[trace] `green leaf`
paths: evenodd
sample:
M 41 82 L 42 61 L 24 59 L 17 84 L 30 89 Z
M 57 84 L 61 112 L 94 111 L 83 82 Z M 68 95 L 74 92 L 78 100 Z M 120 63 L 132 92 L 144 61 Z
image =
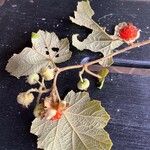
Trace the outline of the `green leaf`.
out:
M 49 65 L 48 56 L 44 55 L 42 55 L 38 53 L 31 48 L 26 48 L 19 54 L 15 54 L 10 58 L 6 67 L 6 70 L 12 75 L 18 78 L 25 75 L 30 75 L 30 74 L 39 72 L 42 67 L 47 66 Z M 51 65 L 52 67 L 52 64 Z
M 88 1 L 84 1 L 78 2 L 77 9 L 78 10 L 74 12 L 75 18 L 71 17 L 70 18 L 70 19 L 72 22 L 81 26 L 84 26 L 93 30 L 97 30 L 97 32 L 100 28 L 99 25 L 95 23 L 92 19 L 92 16 L 95 14 L 90 5 L 89 1 L 87 0 Z
M 101 78 L 99 80 L 100 86 L 97 88 L 102 89 L 104 85 L 105 79 L 108 75 L 109 74 L 109 70 L 106 68 L 102 68 L 102 69 L 99 73 L 99 74 Z
M 77 7 L 77 11 L 74 12 L 76 18 L 70 17 L 71 21 L 81 26 L 84 26 L 88 28 L 93 30 L 91 34 L 84 40 L 82 42 L 78 40 L 78 36 L 77 34 L 73 35 L 72 40 L 73 45 L 78 49 L 81 50 L 88 49 L 94 52 L 101 52 L 104 56 L 104 57 L 113 53 L 113 50 L 122 45 L 123 43 L 121 40 L 116 38 L 116 36 L 111 35 L 107 34 L 104 28 L 99 26 L 92 18 L 92 16 L 95 14 L 90 6 L 89 1 L 83 1 L 79 2 Z M 110 58 L 105 61 L 99 63 L 104 67 L 110 66 L 113 62 L 112 58 Z
M 36 73 L 40 73 L 38 72 L 42 69 L 41 68 L 49 66 L 49 67 L 54 68 L 55 68 L 55 63 L 60 63 L 66 61 L 71 58 L 72 53 L 69 49 L 69 42 L 67 38 L 60 40 L 58 38 L 56 34 L 55 33 L 51 33 L 40 30 L 36 33 L 32 34 L 32 38 L 31 38 L 33 46 L 31 47 L 33 48 L 25 48 L 21 53 L 17 54 L 15 54 L 10 58 L 6 67 L 6 70 L 12 75 L 18 78 L 22 76 L 31 75 L 29 74 Z M 53 48 L 58 48 L 57 51 L 54 51 Z
M 109 72 L 109 69 L 105 68 L 102 68 L 100 72 L 99 73 L 99 74 L 101 78 L 99 80 L 101 81 L 108 76 Z
M 40 35 L 38 33 L 32 32 L 32 33 L 31 39 L 34 40 L 32 39 L 36 39 L 40 38 Z
M 31 128 L 31 133 L 32 133 L 38 136 L 38 148 L 40 148 L 46 150 L 97 150 L 110 150 L 112 146 L 112 143 L 107 132 L 103 129 L 107 124 L 110 118 L 106 111 L 105 110 L 98 101 L 94 100 L 91 101 L 88 93 L 87 92 L 83 92 L 75 93 L 72 91 L 67 94 L 67 95 L 64 100 L 68 102 L 70 107 L 66 110 L 64 111 L 61 119 L 57 121 L 51 121 L 43 119 L 37 118 L 33 121 Z

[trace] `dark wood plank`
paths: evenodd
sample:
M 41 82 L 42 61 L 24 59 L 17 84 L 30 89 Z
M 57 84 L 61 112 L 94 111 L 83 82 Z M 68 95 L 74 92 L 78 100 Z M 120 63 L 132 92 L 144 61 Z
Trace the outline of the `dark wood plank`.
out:
M 30 40 L 30 36 L 32 31 L 37 31 L 38 29 L 42 29 L 50 31 L 55 31 L 61 37 L 70 36 L 70 40 L 73 33 L 80 33 L 80 35 L 87 35 L 89 32 L 89 30 L 85 28 L 81 28 L 76 25 L 73 25 L 69 20 L 69 16 L 73 14 L 73 10 L 76 10 L 77 0 L 56 0 L 58 1 L 53 0 L 49 1 L 49 0 L 42 1 L 36 0 L 35 1 L 31 0 L 22 0 L 18 1 L 16 0 L 12 0 L 5 3 L 0 9 L 0 35 L 1 33 L 0 42 L 0 58 L 6 57 L 6 61 L 14 52 L 20 52 L 23 48 L 23 47 L 31 45 Z M 141 40 L 149 38 L 149 23 L 150 25 L 149 18 L 150 10 L 149 8 L 150 2 L 137 2 L 117 0 L 115 2 L 108 0 L 104 1 L 96 0 L 92 0 L 91 4 L 96 14 L 95 14 L 94 18 L 97 22 L 101 22 L 101 26 L 106 26 L 111 33 L 112 31 L 112 27 L 120 22 L 125 21 L 134 22 L 140 29 L 141 27 L 142 33 Z M 128 52 L 124 54 L 117 57 L 116 63 L 128 63 L 128 59 L 133 64 L 138 64 L 137 63 L 145 65 L 149 65 L 149 55 L 150 57 L 149 45 L 139 49 L 132 52 Z M 76 56 L 79 57 L 80 53 Z M 73 50 L 76 51 L 76 49 Z
M 150 78 L 135 76 L 121 75 L 115 74 L 111 74 L 107 79 L 104 88 L 101 90 L 97 89 L 93 78 L 91 78 L 92 83 L 89 91 L 92 98 L 101 100 L 103 106 L 104 106 L 111 116 L 111 120 L 109 124 L 106 129 L 109 133 L 114 143 L 113 150 L 150 150 L 150 100 L 149 102 L 150 95 L 150 91 L 149 87 L 150 83 Z M 36 150 L 36 138 L 29 133 L 30 127 L 31 122 L 33 118 L 32 113 L 32 105 L 29 110 L 21 108 L 19 104 L 17 104 L 16 99 L 17 94 L 21 91 L 27 90 L 28 86 L 23 84 L 25 80 L 18 80 L 14 78 L 4 75 L 0 80 L 0 107 L 1 111 L 0 116 L 0 134 L 1 132 L 0 141 L 0 149 L 3 150 L 7 149 L 10 150 Z M 72 73 L 67 72 L 59 78 L 59 89 L 62 96 L 71 89 L 77 91 L 76 84 L 78 80 L 78 76 L 76 71 L 70 72 Z M 69 79 L 71 75 L 74 80 Z
M 116 150 L 150 150 L 150 106 L 149 108 L 150 102 L 149 100 L 150 96 L 150 90 L 149 86 L 150 82 L 150 78 L 146 77 L 125 75 L 118 75 L 113 74 L 108 77 L 104 88 L 104 89 L 101 90 L 103 91 L 95 90 L 95 88 L 91 88 L 91 96 L 97 99 L 101 99 L 102 103 L 102 105 L 106 107 L 106 110 L 110 113 L 111 117 L 111 120 L 109 125 L 107 128 L 114 143 L 113 149 Z
M 0 111 L 1 109 L 0 118 L 0 150 L 36 150 L 36 138 L 29 133 L 31 122 L 33 120 L 32 111 L 32 105 L 29 110 L 22 109 L 17 103 L 15 98 L 20 91 L 24 91 L 29 88 L 27 84 L 24 84 L 25 79 L 18 80 L 13 77 L 10 77 L 9 74 L 4 71 L 5 66 L 9 57 L 14 53 L 18 53 L 26 46 L 31 46 L 30 37 L 32 31 L 37 31 L 39 28 L 50 31 L 54 31 L 61 37 L 70 36 L 70 40 L 73 33 L 79 33 L 85 35 L 89 34 L 89 30 L 74 25 L 68 20 L 68 16 L 73 15 L 73 11 L 76 8 L 77 0 L 46 0 L 42 1 L 38 0 L 8 0 L 0 9 L 0 86 Z M 112 118 L 107 128 L 106 128 L 110 135 L 114 143 L 113 150 L 150 150 L 150 99 L 150 93 L 149 88 L 150 82 L 150 78 L 146 77 L 121 75 L 115 74 L 108 77 L 104 89 L 100 91 L 97 89 L 93 78 L 91 78 L 92 82 L 89 90 L 93 98 L 101 99 L 103 105 L 110 114 Z M 143 30 L 141 40 L 149 38 L 149 17 L 150 11 L 149 6 L 149 2 L 140 2 L 118 1 L 120 0 L 112 1 L 108 0 L 104 1 L 96 0 L 92 0 L 91 3 L 96 13 L 95 20 L 100 21 L 102 25 L 107 26 L 110 31 L 115 24 L 126 20 L 134 22 Z M 116 64 L 128 66 L 146 67 L 150 67 L 149 57 L 150 55 L 149 46 L 147 46 L 129 53 L 116 57 Z M 60 78 L 60 82 L 59 89 L 62 96 L 71 89 L 77 91 L 76 87 L 76 83 L 78 80 L 78 76 L 76 70 L 71 73 L 67 73 Z M 86 53 L 77 52 L 75 48 L 71 47 L 74 53 L 72 60 L 65 63 L 63 65 L 80 63 L 84 57 L 90 57 L 92 60 L 98 56 L 87 51 Z M 74 80 L 70 80 L 70 75 Z

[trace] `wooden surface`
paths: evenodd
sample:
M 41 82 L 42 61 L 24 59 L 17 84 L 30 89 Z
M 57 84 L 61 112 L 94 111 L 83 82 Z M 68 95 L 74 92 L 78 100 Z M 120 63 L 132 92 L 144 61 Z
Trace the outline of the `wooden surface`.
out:
M 29 133 L 31 122 L 33 120 L 32 111 L 32 105 L 29 110 L 21 108 L 19 104 L 16 101 L 16 97 L 19 92 L 27 90 L 29 87 L 25 82 L 24 77 L 20 80 L 10 76 L 4 69 L 6 65 L 8 58 L 10 58 L 13 53 L 17 53 L 27 46 L 31 46 L 30 37 L 32 31 L 37 31 L 38 29 L 42 29 L 56 32 L 61 37 L 67 37 L 71 38 L 72 33 L 80 33 L 80 35 L 85 36 L 89 33 L 89 29 L 82 28 L 72 24 L 68 18 L 76 8 L 77 0 L 8 0 L 0 9 L 0 150 L 36 150 L 36 137 Z M 110 114 L 112 119 L 106 129 L 109 133 L 114 144 L 112 150 L 150 150 L 150 87 L 149 89 L 150 82 L 150 78 L 148 77 L 114 74 L 110 74 L 107 80 L 104 88 L 100 91 L 96 88 L 95 79 L 91 78 L 92 84 L 89 90 L 92 97 L 101 100 L 102 104 Z M 150 21 L 149 15 L 150 13 L 150 2 L 146 1 L 139 2 L 112 0 L 92 0 L 91 4 L 96 14 L 94 17 L 97 22 L 101 22 L 102 25 L 108 27 L 109 31 L 112 32 L 112 27 L 118 23 L 124 21 L 134 22 L 142 31 L 141 40 L 148 39 L 150 31 L 149 29 Z M 126 66 L 133 66 L 146 68 L 150 68 L 150 46 L 145 46 L 134 51 L 126 53 L 115 58 L 115 64 Z M 77 91 L 76 84 L 78 80 L 77 72 L 75 71 L 61 75 L 59 89 L 62 97 L 66 92 L 72 89 Z M 80 53 L 73 47 L 71 47 L 73 54 L 72 60 L 67 63 L 71 64 L 78 64 L 85 57 L 89 56 L 93 59 L 98 56 L 89 52 Z

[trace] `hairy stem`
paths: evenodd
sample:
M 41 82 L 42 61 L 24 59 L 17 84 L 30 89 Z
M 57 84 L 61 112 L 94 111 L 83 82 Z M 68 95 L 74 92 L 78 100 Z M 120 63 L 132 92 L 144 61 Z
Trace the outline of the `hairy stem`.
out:
M 50 92 L 50 89 L 46 89 L 45 82 L 44 84 L 44 79 L 43 77 L 41 83 L 40 81 L 38 82 L 40 86 L 38 90 L 38 96 L 36 102 L 38 105 L 40 102 L 40 101 L 42 94 Z
M 30 89 L 26 92 L 29 93 L 33 92 L 38 93 L 40 91 L 36 88 L 31 88 L 33 89 Z
M 83 67 L 81 71 L 79 73 L 79 77 L 81 81 L 82 83 L 83 81 L 83 76 L 81 75 L 83 75 L 85 71 L 85 67 Z
M 150 44 L 150 40 L 145 40 L 147 41 L 140 42 L 133 44 L 132 45 L 117 51 L 109 55 L 108 55 L 105 57 L 92 61 L 86 64 L 88 66 L 98 63 L 101 61 L 103 61 L 107 59 L 115 56 L 125 52 L 126 51 L 128 51 L 135 48 L 140 47 L 145 45 Z
M 84 68 L 87 73 L 95 77 L 100 78 L 98 75 L 92 72 L 88 69 L 89 66 L 99 63 L 101 61 L 103 61 L 107 59 L 115 56 L 125 52 L 126 51 L 128 51 L 135 48 L 149 44 L 150 44 L 150 40 L 146 40 L 146 41 L 135 43 L 127 47 L 117 51 L 109 55 L 108 55 L 105 57 L 89 62 L 85 64 L 75 65 L 65 67 L 59 68 L 57 68 L 56 74 L 54 78 L 53 85 L 53 89 L 55 93 L 56 91 L 56 95 L 59 101 L 61 101 L 61 99 L 58 91 L 57 84 L 57 79 L 59 74 L 63 72 L 68 70 L 77 69 Z
M 100 79 L 102 77 L 100 75 L 96 74 L 88 69 L 87 65 L 85 68 L 86 73 L 87 73 L 92 76 L 97 78 Z
M 61 101 L 61 98 L 60 98 L 57 86 L 57 79 L 60 72 L 61 72 L 59 68 L 58 68 L 55 75 L 53 83 L 53 87 L 52 91 L 55 96 L 56 93 L 57 98 L 54 98 L 54 100 L 57 99 L 60 101 Z

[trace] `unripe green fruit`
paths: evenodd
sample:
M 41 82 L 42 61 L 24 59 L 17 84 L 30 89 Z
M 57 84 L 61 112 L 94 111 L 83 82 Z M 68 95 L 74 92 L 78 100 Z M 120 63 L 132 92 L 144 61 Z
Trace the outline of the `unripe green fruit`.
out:
M 77 85 L 78 89 L 81 90 L 87 90 L 90 85 L 90 81 L 86 78 L 85 79 L 84 77 L 83 82 L 80 80 Z
M 17 102 L 22 105 L 26 107 L 27 107 L 32 103 L 34 99 L 34 95 L 32 93 L 22 92 L 23 93 L 19 93 L 19 95 L 17 97 Z
M 55 73 L 54 69 L 46 68 L 42 68 L 40 74 L 46 81 L 50 81 L 50 80 L 54 79 Z
M 38 80 L 39 82 L 39 75 L 35 73 L 30 75 L 29 75 L 27 79 L 27 82 L 31 85 L 33 85 L 37 83 Z

